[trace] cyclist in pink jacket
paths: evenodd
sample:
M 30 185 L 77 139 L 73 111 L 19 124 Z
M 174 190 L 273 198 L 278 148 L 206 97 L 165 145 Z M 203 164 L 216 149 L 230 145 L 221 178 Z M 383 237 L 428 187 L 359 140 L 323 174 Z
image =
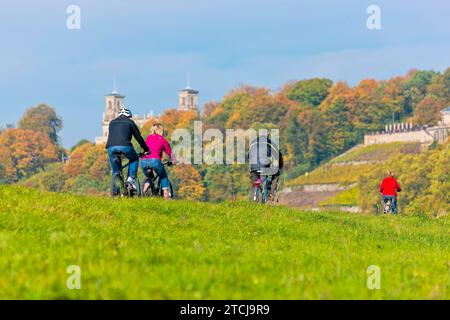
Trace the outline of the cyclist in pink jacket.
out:
M 167 154 L 173 164 L 175 164 L 175 159 L 172 153 L 172 150 L 169 143 L 163 136 L 163 126 L 160 124 L 153 124 L 150 130 L 151 134 L 147 137 L 146 142 L 151 151 L 149 155 L 144 156 L 141 161 L 141 166 L 144 174 L 147 174 L 147 169 L 150 168 L 154 170 L 159 177 L 161 182 L 161 186 L 163 190 L 165 199 L 170 199 L 170 188 L 168 176 L 163 164 L 161 160 L 162 160 L 163 152 Z M 149 187 L 149 185 L 144 185 L 144 189 L 143 192 L 145 193 Z

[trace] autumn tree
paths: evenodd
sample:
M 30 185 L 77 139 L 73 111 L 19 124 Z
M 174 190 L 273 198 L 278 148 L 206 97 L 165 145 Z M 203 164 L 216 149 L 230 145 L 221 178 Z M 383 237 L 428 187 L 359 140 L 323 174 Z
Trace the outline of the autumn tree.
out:
M 65 190 L 77 193 L 90 193 L 90 194 L 106 192 L 110 181 L 110 166 L 106 151 L 102 145 L 95 145 L 91 143 L 84 143 L 71 152 L 68 162 L 64 167 L 64 172 L 67 177 L 67 180 L 64 187 Z
M 206 103 L 205 104 L 203 107 L 203 115 L 204 117 L 208 117 L 212 115 L 218 108 L 220 104 L 219 102 L 214 101 L 210 101 Z
M 0 163 L 0 184 L 3 184 L 7 183 L 7 179 L 6 177 L 5 170 L 4 166 Z
M 75 145 L 71 147 L 70 151 L 72 152 L 79 147 L 84 144 L 92 144 L 92 142 L 86 139 L 82 139 L 78 141 Z
M 421 125 L 436 125 L 441 119 L 441 112 L 444 106 L 441 100 L 433 96 L 427 96 L 416 106 L 413 119 L 414 123 Z
M 69 178 L 75 178 L 82 174 L 87 174 L 93 179 L 103 179 L 110 171 L 109 162 L 106 151 L 103 146 L 90 143 L 84 143 L 71 152 L 70 157 L 64 169 Z
M 281 147 L 285 149 L 284 158 L 284 165 L 286 169 L 294 169 L 299 174 L 309 170 L 310 166 L 307 156 L 308 147 L 309 143 L 308 134 L 305 127 L 298 121 L 298 117 L 301 111 L 294 109 L 290 109 L 286 115 L 284 120 L 284 124 L 281 131 L 281 136 L 280 138 L 283 143 Z
M 172 182 L 177 196 L 184 199 L 193 200 L 200 200 L 204 199 L 206 189 L 205 189 L 202 177 L 197 169 L 192 165 L 185 164 L 181 164 L 173 167 L 173 175 Z
M 412 70 L 407 74 L 408 81 L 405 82 L 403 88 L 405 98 L 404 101 L 404 109 L 407 114 L 413 114 L 414 110 L 418 103 L 424 99 L 427 93 L 428 86 L 432 83 L 433 79 L 437 76 L 436 72 L 428 70 L 421 70 L 423 71 L 416 70 Z
M 199 118 L 197 112 L 193 111 L 181 111 L 173 109 L 168 109 L 157 119 L 151 119 L 145 123 L 141 130 L 144 140 L 149 133 L 151 126 L 156 123 L 160 123 L 164 128 L 164 133 L 166 137 L 170 137 L 174 130 L 180 128 L 188 129 L 193 127 L 194 121 Z
M 37 106 L 31 108 L 27 110 L 22 118 L 19 122 L 18 129 L 31 130 L 45 134 L 55 144 L 57 144 L 59 139 L 58 132 L 62 129 L 63 125 L 63 121 L 56 113 L 54 109 L 44 104 L 40 104 Z
M 37 188 L 44 191 L 59 192 L 63 191 L 67 178 L 66 174 L 64 172 L 64 164 L 60 162 L 58 163 L 53 163 L 47 166 L 45 171 L 36 174 L 25 180 L 20 182 L 20 186 L 21 185 L 32 188 Z
M 45 165 L 49 163 L 57 160 L 58 154 L 57 148 L 52 142 L 48 136 L 36 131 L 20 129 L 7 129 L 0 134 L 0 162 L 3 168 L 3 180 L 9 183 L 15 182 L 21 179 L 29 177 L 39 171 L 45 169 Z
M 333 80 L 322 78 L 314 78 L 312 79 L 302 80 L 295 83 L 287 94 L 287 96 L 289 99 L 297 101 L 302 104 L 306 104 L 314 107 L 318 107 L 327 96 L 330 88 L 333 84 Z
M 206 171 L 204 179 L 207 193 L 206 194 L 208 201 L 215 201 L 234 200 L 247 194 L 250 189 L 250 182 L 247 165 L 231 164 L 233 165 L 210 165 L 206 166 Z

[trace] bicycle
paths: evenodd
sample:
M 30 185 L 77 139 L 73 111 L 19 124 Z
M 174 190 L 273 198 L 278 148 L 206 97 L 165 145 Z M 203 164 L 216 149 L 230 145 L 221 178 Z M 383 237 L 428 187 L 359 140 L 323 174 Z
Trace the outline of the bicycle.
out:
M 119 168 L 120 168 L 118 172 L 113 175 L 111 183 L 111 197 L 129 197 L 131 198 L 135 196 L 141 196 L 141 191 L 138 177 L 136 177 L 136 188 L 134 188 L 132 184 L 124 179 L 123 170 L 129 166 L 130 162 L 129 161 L 126 165 L 122 165 L 122 159 L 126 158 L 122 152 L 118 151 L 113 153 L 115 157 L 114 157 L 113 161 L 117 163 Z M 144 154 L 139 154 L 140 159 Z
M 270 189 L 271 189 L 272 177 L 271 175 L 261 175 L 258 181 L 253 184 L 253 201 L 256 202 L 260 202 L 264 204 L 271 200 Z M 261 173 L 260 171 L 257 172 Z
M 153 169 L 147 166 L 146 171 L 146 178 L 143 182 L 141 188 L 143 197 L 164 197 L 164 192 L 162 188 L 160 179 Z M 173 188 L 171 183 L 169 180 L 169 197 L 171 200 L 174 196 L 173 192 Z M 163 163 L 163 165 L 168 167 L 173 165 L 173 163 L 169 161 Z M 148 188 L 145 188 L 146 185 L 149 184 Z M 143 190 L 147 189 L 145 192 Z
M 383 201 L 383 214 L 389 214 L 387 213 L 396 214 L 396 212 L 394 212 L 394 205 L 393 201 L 395 201 L 394 199 L 390 198 L 384 198 Z

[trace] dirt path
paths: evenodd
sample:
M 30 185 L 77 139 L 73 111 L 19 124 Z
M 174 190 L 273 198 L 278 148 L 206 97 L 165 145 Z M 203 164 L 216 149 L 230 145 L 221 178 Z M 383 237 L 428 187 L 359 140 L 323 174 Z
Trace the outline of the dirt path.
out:
M 313 192 L 300 189 L 298 190 L 294 190 L 289 192 L 285 192 L 280 195 L 280 203 L 288 206 L 300 208 L 314 208 L 319 207 L 320 202 L 324 201 L 328 198 L 336 195 L 341 192 L 341 190 L 329 191 L 317 191 Z

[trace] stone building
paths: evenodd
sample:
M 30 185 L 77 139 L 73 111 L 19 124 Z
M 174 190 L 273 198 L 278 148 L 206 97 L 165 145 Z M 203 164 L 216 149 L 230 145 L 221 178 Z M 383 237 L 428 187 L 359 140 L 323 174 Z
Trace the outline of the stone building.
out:
M 126 107 L 125 100 L 125 95 L 120 94 L 117 92 L 115 84 L 112 93 L 105 95 L 105 112 L 103 113 L 102 128 L 102 136 L 96 137 L 95 142 L 97 144 L 106 144 L 108 138 L 109 124 L 112 120 L 118 117 L 119 110 L 124 107 Z M 187 86 L 185 89 L 178 91 L 178 111 L 194 111 L 198 112 L 198 96 L 199 92 Z M 148 114 L 143 116 L 133 115 L 133 120 L 140 128 L 148 121 L 152 119 L 158 122 L 158 117 L 154 117 L 152 111 Z
M 430 144 L 434 142 L 440 143 L 446 141 L 449 135 L 450 129 L 450 106 L 442 111 L 442 117 L 438 125 L 432 127 L 422 126 L 414 126 L 410 123 L 397 123 L 386 125 L 384 132 L 378 132 L 364 135 L 364 145 L 398 142 L 419 142 L 423 144 Z
M 198 96 L 199 92 L 187 86 L 185 89 L 179 91 L 178 94 L 179 97 L 178 108 L 179 111 L 193 111 L 198 112 Z

